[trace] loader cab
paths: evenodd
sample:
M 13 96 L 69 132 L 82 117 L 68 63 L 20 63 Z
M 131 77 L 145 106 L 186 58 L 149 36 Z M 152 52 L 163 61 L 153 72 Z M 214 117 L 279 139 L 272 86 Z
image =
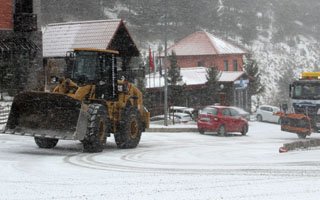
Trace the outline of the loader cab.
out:
M 117 65 L 115 57 L 119 52 L 111 50 L 89 49 L 74 49 L 74 51 L 68 52 L 67 51 L 66 60 L 67 65 L 66 76 L 75 82 L 80 86 L 89 85 L 96 85 L 96 98 L 101 99 L 109 100 L 113 100 L 117 98 Z

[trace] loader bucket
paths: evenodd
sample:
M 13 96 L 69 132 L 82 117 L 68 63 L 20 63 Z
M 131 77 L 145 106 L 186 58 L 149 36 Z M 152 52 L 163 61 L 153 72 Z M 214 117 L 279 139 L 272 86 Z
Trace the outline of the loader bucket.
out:
M 309 117 L 303 114 L 298 114 L 293 113 L 289 114 L 285 114 L 280 116 L 281 118 L 281 130 L 283 131 L 295 133 L 299 134 L 310 135 L 312 131 L 312 127 L 311 123 L 312 123 Z
M 34 92 L 25 92 L 18 95 L 14 98 L 9 116 L 6 127 L 7 132 L 15 134 L 27 135 L 43 137 L 63 139 L 74 139 L 74 136 L 81 111 L 81 102 L 66 95 L 56 93 Z

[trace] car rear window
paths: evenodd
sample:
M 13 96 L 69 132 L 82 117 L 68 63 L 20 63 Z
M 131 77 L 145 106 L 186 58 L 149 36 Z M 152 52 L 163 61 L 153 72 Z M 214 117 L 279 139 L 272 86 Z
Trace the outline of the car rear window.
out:
M 202 114 L 208 114 L 217 115 L 218 111 L 217 108 L 213 108 L 211 107 L 209 108 L 204 108 L 201 113 Z
M 225 108 L 225 109 L 222 110 L 222 115 L 227 116 L 231 116 L 230 110 Z
M 231 116 L 239 116 L 239 111 L 231 108 L 228 110 L 230 110 Z

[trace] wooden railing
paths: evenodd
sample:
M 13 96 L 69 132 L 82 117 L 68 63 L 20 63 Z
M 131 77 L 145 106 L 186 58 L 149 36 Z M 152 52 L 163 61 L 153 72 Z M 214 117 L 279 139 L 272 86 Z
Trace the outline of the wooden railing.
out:
M 11 105 L 11 103 L 6 102 L 4 103 L 0 101 L 0 125 L 6 124 L 7 120 L 8 120 L 8 116 L 10 111 Z

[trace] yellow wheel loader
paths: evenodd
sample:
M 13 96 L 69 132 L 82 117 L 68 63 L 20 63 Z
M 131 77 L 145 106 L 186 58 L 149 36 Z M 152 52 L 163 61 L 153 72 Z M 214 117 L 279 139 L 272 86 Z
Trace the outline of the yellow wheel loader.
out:
M 51 148 L 55 147 L 59 139 L 68 140 L 77 140 L 82 141 L 84 152 L 101 152 L 108 136 L 113 132 L 118 148 L 135 148 L 139 143 L 142 132 L 149 127 L 150 115 L 143 105 L 143 99 L 141 91 L 126 80 L 118 80 L 117 75 L 116 56 L 119 52 L 111 50 L 89 49 L 74 49 L 74 51 L 67 53 L 67 76 L 60 79 L 56 87 L 50 92 L 36 92 L 36 91 L 20 93 L 14 98 L 5 131 L 5 133 L 33 136 L 37 145 L 41 148 Z

